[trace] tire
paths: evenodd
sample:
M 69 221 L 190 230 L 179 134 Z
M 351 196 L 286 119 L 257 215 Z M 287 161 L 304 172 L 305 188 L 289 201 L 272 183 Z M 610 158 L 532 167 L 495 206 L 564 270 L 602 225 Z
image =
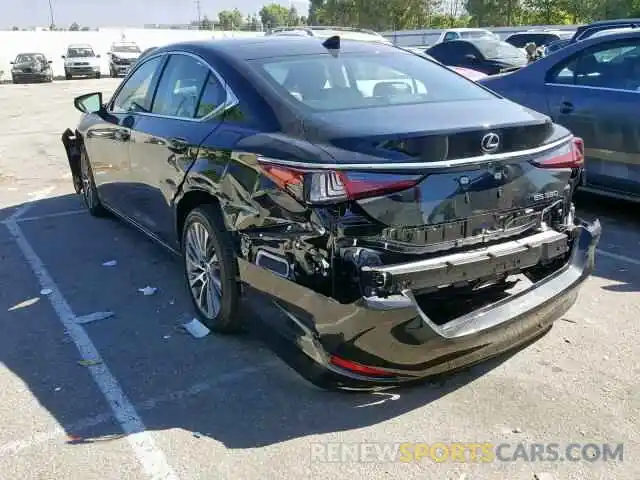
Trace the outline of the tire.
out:
M 17 84 L 21 83 L 15 78 L 12 78 L 12 79 L 13 84 Z
M 240 288 L 237 281 L 238 275 L 238 266 L 230 234 L 226 229 L 219 210 L 213 204 L 206 204 L 193 209 L 186 217 L 182 233 L 182 249 L 186 286 L 199 317 L 202 322 L 213 331 L 219 333 L 237 333 L 245 330 L 238 311 L 239 307 Z
M 101 77 L 101 73 L 99 72 L 95 74 L 95 78 L 98 79 L 102 78 Z
M 72 77 L 71 73 L 67 72 L 65 72 L 65 76 L 66 80 L 71 80 L 72 78 Z
M 92 216 L 97 217 L 102 217 L 106 215 L 107 211 L 102 205 L 98 196 L 98 192 L 96 187 L 88 155 L 84 146 L 82 146 L 81 151 L 80 167 L 81 175 L 83 200 L 87 209 Z

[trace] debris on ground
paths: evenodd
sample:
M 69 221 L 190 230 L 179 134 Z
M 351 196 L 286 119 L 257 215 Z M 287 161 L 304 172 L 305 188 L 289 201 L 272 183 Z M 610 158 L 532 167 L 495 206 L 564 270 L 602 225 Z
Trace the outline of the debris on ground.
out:
M 102 266 L 107 267 L 112 267 L 117 265 L 117 260 L 109 260 L 111 261 L 107 261 L 103 263 L 102 262 Z
M 561 318 L 562 321 L 575 324 L 577 323 L 577 321 L 567 318 Z
M 82 361 L 78 361 L 78 364 L 82 366 L 91 366 L 98 365 L 102 363 L 100 360 L 80 360 Z
M 201 338 L 207 336 L 210 332 L 209 328 L 207 327 L 196 318 L 192 318 L 192 320 L 182 325 L 184 329 L 188 332 L 195 338 Z
M 568 344 L 571 344 L 571 341 L 569 339 L 565 338 L 564 337 L 564 342 Z
M 137 289 L 140 292 L 144 294 L 142 295 L 149 296 L 154 295 L 157 291 L 158 289 L 155 287 L 146 286 L 146 287 Z
M 522 433 L 522 429 L 517 427 L 512 429 L 512 433 Z
M 96 312 L 86 315 L 80 317 L 76 317 L 75 323 L 80 324 L 84 324 L 96 321 L 107 319 L 113 317 L 115 313 L 108 311 L 104 311 L 102 312 Z
M 169 303 L 169 305 L 174 305 L 175 303 L 175 299 L 171 299 Z
M 165 335 L 164 334 L 163 339 L 167 339 L 171 338 L 171 335 Z
M 52 293 L 52 289 L 42 289 L 40 292 L 41 295 L 50 295 Z

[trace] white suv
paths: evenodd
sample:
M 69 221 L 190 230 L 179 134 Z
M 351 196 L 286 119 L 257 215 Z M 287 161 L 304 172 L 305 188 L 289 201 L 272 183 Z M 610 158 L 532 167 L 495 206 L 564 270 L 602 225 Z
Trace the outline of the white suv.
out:
M 92 47 L 87 44 L 72 44 L 67 47 L 66 55 L 62 55 L 64 62 L 65 76 L 67 80 L 80 76 L 100 78 L 100 55 L 96 55 Z

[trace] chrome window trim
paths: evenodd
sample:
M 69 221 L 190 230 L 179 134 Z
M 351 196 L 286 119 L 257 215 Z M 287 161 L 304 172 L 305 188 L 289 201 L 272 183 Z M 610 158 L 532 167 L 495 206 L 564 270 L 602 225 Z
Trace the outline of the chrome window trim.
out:
M 240 101 L 228 84 L 217 71 L 202 58 L 192 53 L 179 50 L 170 50 L 157 53 L 151 53 L 143 62 L 136 66 L 123 81 L 118 90 L 114 93 L 113 98 L 109 103 L 109 107 L 108 111 L 111 113 L 123 114 L 130 113 L 143 116 L 195 122 L 205 122 L 218 115 L 238 105 Z M 126 82 L 142 65 L 155 58 L 169 55 L 185 55 L 203 63 L 216 78 L 223 88 L 225 95 L 225 99 L 220 106 L 205 116 L 200 118 L 191 118 L 176 116 L 165 115 L 149 112 L 141 112 L 137 111 L 131 112 L 113 112 L 113 104 Z M 162 78 L 162 75 L 156 86 L 156 92 Z M 164 73 L 165 64 L 162 73 Z
M 636 94 L 640 93 L 640 90 L 620 89 L 608 87 L 600 87 L 584 85 L 569 84 L 565 84 L 552 82 L 546 82 L 545 85 L 548 86 L 556 86 L 577 88 L 595 90 L 601 90 L 606 91 L 619 92 L 636 93 Z
M 342 170 L 346 169 L 363 170 L 394 170 L 398 169 L 421 170 L 439 169 L 451 167 L 460 167 L 482 163 L 505 161 L 529 157 L 535 155 L 547 152 L 557 148 L 572 140 L 574 135 L 570 134 L 553 142 L 537 147 L 525 150 L 496 154 L 492 154 L 434 162 L 379 163 L 346 164 L 324 163 L 313 163 L 276 159 L 257 155 L 258 161 L 278 165 L 301 168 L 307 170 Z

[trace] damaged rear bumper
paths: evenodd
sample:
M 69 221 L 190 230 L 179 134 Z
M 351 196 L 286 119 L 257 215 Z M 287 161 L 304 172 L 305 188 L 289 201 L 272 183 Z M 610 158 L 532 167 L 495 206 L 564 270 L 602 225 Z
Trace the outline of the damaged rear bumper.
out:
M 81 147 L 79 137 L 70 129 L 68 128 L 62 133 L 61 140 L 65 149 L 66 154 L 72 176 L 73 183 L 76 193 L 80 193 L 82 189 L 81 170 L 80 164 L 81 152 Z
M 365 297 L 349 304 L 343 304 L 274 274 L 243 260 L 239 261 L 241 281 L 257 297 L 266 301 L 261 309 L 263 322 L 288 337 L 312 364 L 300 362 L 293 366 L 312 381 L 323 375 L 343 380 L 343 386 L 364 386 L 399 383 L 453 371 L 516 348 L 542 335 L 575 303 L 580 285 L 593 272 L 595 253 L 601 230 L 599 222 L 590 223 L 579 223 L 571 233 L 570 247 L 563 247 L 556 232 L 534 235 L 526 245 L 516 242 L 503 243 L 491 253 L 489 248 L 464 257 L 433 260 L 369 269 L 383 287 L 388 280 L 399 293 Z M 432 283 L 441 283 L 447 270 L 453 281 L 465 271 L 465 262 L 489 273 L 499 273 L 505 262 L 522 262 L 522 266 L 535 265 L 547 256 L 555 256 L 561 248 L 568 249 L 565 264 L 547 276 L 536 281 L 524 290 L 441 324 L 434 322 L 425 312 L 415 294 L 416 290 Z

